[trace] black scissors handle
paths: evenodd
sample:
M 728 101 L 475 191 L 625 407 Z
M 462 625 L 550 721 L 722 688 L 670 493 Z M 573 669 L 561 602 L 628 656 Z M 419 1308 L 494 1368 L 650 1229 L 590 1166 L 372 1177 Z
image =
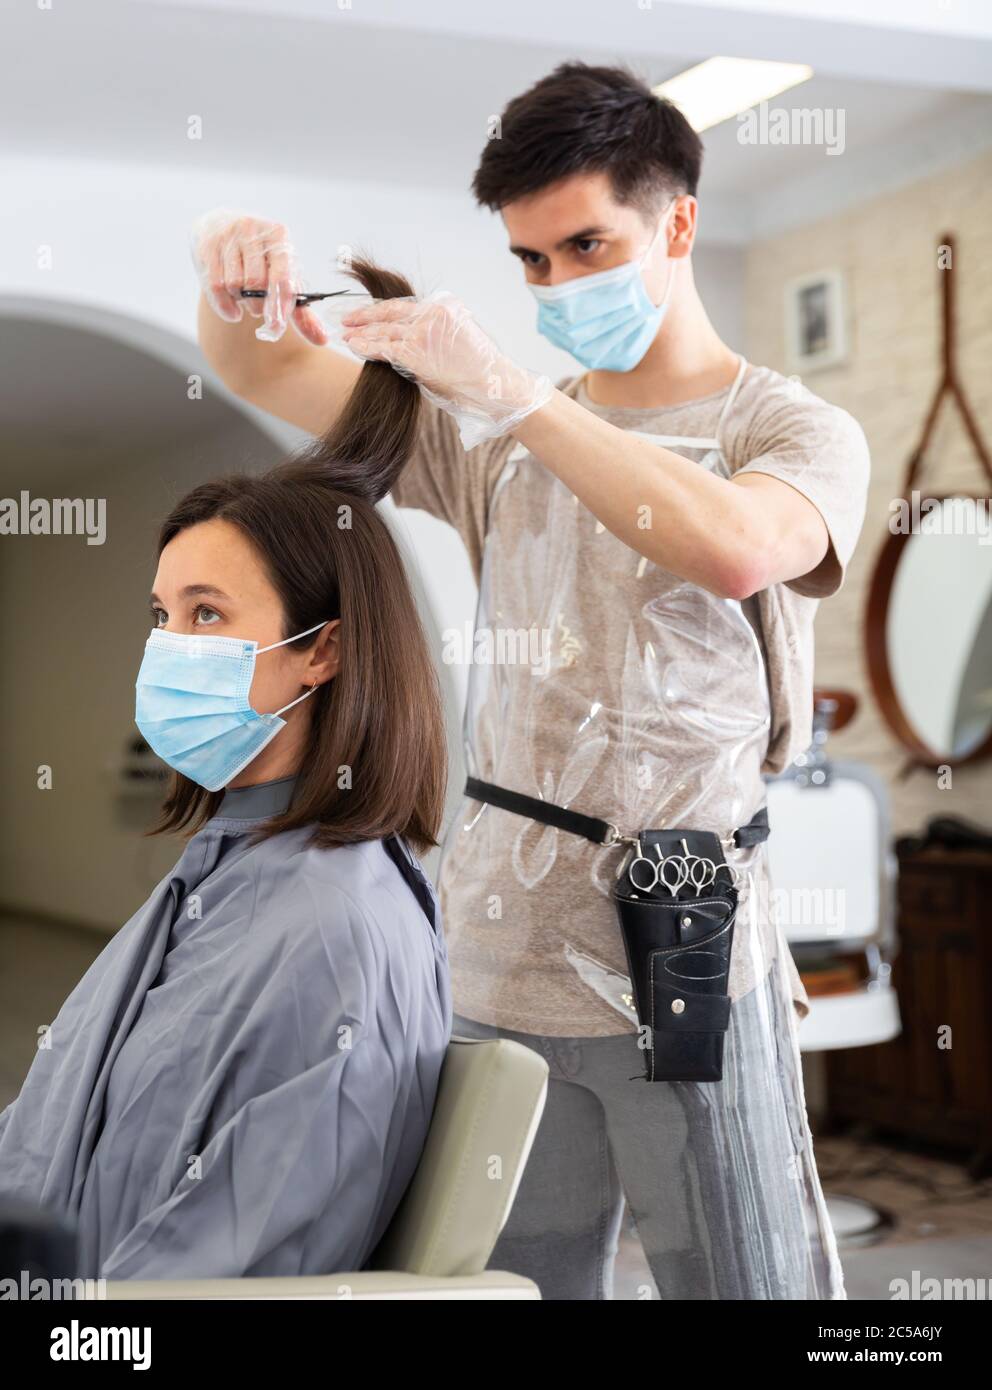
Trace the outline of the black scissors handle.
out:
M 297 293 L 295 301 L 297 306 L 306 304 L 332 297 L 343 295 L 356 294 L 361 292 L 344 290 L 329 292 Z M 267 290 L 241 289 L 240 298 L 267 298 Z

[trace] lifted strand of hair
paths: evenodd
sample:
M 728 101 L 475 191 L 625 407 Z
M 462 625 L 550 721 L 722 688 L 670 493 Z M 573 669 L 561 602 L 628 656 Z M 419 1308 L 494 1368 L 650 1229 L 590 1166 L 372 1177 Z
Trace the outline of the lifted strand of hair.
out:
M 327 481 L 343 491 L 352 492 L 375 504 L 387 495 L 406 462 L 415 441 L 421 405 L 420 389 L 412 378 L 401 374 L 386 362 L 365 361 L 352 391 L 333 426 L 284 465 L 286 469 L 326 474 Z M 395 272 L 379 267 L 364 257 L 355 260 L 349 273 L 376 299 L 411 297 L 414 293 L 407 279 Z

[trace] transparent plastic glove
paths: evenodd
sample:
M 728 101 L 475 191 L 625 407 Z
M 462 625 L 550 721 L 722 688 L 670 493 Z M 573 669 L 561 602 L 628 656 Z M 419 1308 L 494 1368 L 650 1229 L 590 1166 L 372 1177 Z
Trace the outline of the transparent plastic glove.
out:
M 474 319 L 467 307 L 447 291 L 438 291 L 422 299 L 392 298 L 349 313 L 342 318 L 342 340 L 358 357 L 387 361 L 398 371 L 416 380 L 423 394 L 456 419 L 463 447 L 468 450 L 483 441 L 506 433 L 549 400 L 555 389 L 550 379 L 520 367 L 507 358 Z
M 264 320 L 256 331 L 256 338 L 272 342 L 280 340 L 290 322 L 309 342 L 322 347 L 330 340 L 326 329 L 310 307 L 296 304 L 296 295 L 306 288 L 297 257 L 284 224 L 220 207 L 202 215 L 194 222 L 190 236 L 191 256 L 204 293 L 215 312 L 227 322 L 241 322 L 245 308 L 251 316 Z M 242 288 L 267 291 L 264 298 L 240 298 Z

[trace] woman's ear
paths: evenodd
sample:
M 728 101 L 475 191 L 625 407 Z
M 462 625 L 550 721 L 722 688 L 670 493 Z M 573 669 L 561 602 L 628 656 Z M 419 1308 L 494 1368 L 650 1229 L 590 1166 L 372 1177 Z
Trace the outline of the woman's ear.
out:
M 338 672 L 340 660 L 340 643 L 339 636 L 340 618 L 327 623 L 319 634 L 310 655 L 310 659 L 304 673 L 304 679 L 309 685 L 314 682 L 325 683 L 334 677 Z

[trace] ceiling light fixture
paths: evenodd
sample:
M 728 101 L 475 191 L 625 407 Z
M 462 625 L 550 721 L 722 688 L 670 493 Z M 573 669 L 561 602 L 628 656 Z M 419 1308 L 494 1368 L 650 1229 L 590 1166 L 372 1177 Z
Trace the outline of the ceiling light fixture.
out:
M 669 99 L 678 106 L 695 131 L 700 132 L 772 98 L 812 77 L 813 69 L 807 65 L 723 57 L 713 57 L 654 87 L 655 94 Z

